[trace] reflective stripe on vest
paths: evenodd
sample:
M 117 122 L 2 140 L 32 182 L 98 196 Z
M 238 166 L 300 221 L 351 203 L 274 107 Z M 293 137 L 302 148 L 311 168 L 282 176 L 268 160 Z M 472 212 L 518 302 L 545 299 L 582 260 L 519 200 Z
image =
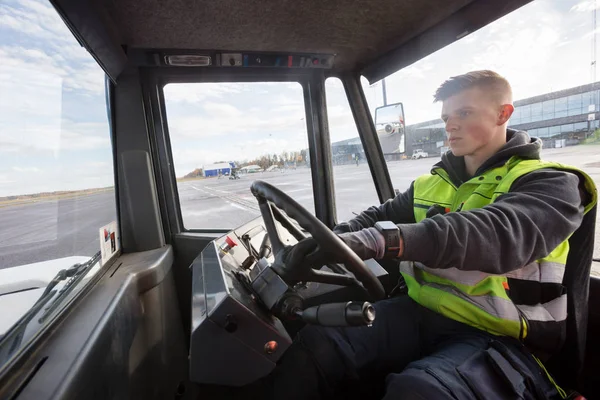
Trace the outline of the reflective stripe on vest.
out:
M 565 263 L 553 262 L 541 260 L 533 262 L 519 269 L 505 274 L 506 277 L 517 279 L 551 283 L 562 283 L 564 273 Z M 471 286 L 476 285 L 488 277 L 498 276 L 480 271 L 462 271 L 456 268 L 438 269 L 429 268 L 421 264 L 422 269 L 433 275 L 451 280 L 458 283 Z
M 401 271 L 407 284 L 409 295 L 418 303 L 451 318 L 495 334 L 512 336 L 521 339 L 532 333 L 536 336 L 560 334 L 551 330 L 562 330 L 555 322 L 564 322 L 567 316 L 566 297 L 562 283 L 569 247 L 568 239 L 559 244 L 548 256 L 501 275 L 491 274 L 475 270 L 477 265 L 469 265 L 469 272 L 456 268 L 438 269 L 430 268 L 418 263 L 401 262 Z M 544 168 L 551 168 L 578 173 L 584 180 L 584 186 L 593 198 L 585 207 L 585 214 L 597 203 L 597 195 L 594 183 L 585 173 L 573 167 L 539 160 L 522 160 L 514 156 L 506 164 L 488 171 L 456 187 L 442 168 L 433 169 L 431 174 L 417 178 L 414 184 L 414 212 L 416 223 L 424 219 L 428 208 L 435 204 L 443 205 L 453 211 L 466 211 L 486 206 L 508 192 L 516 179 L 530 172 Z M 548 298 L 547 293 L 551 293 L 554 297 Z

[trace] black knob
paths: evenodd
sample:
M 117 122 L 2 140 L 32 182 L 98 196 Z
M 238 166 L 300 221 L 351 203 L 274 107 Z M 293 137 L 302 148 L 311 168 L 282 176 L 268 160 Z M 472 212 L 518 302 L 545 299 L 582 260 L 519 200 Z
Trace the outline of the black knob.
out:
M 345 303 L 337 303 L 325 304 L 308 308 L 298 313 L 306 323 L 315 324 L 325 326 L 360 326 L 371 325 L 374 321 L 376 316 L 375 309 L 371 303 L 367 302 L 349 302 Z

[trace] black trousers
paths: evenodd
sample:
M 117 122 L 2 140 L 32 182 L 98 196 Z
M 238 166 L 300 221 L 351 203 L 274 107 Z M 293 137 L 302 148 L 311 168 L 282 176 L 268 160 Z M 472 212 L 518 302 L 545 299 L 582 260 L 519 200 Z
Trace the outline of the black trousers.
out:
M 548 399 L 559 398 L 556 389 L 531 355 L 515 339 L 495 336 L 442 316 L 419 305 L 406 295 L 375 303 L 376 319 L 372 327 L 334 328 L 308 326 L 301 330 L 273 373 L 262 382 L 259 398 L 286 399 L 352 398 L 405 399 Z

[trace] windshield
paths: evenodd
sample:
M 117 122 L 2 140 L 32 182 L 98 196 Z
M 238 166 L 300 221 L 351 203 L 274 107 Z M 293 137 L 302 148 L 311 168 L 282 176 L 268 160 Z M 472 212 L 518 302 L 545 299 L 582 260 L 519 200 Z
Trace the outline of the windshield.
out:
M 531 136 L 539 138 L 543 145 L 541 158 L 575 166 L 589 174 L 596 184 L 600 186 L 600 78 L 597 74 L 597 31 L 595 7 L 600 6 L 600 2 L 575 0 L 538 0 L 527 5 L 423 59 L 372 85 L 363 85 L 374 118 L 376 108 L 386 104 L 403 103 L 406 122 L 405 132 L 400 130 L 380 140 L 394 188 L 400 191 L 407 190 L 414 178 L 430 171 L 432 165 L 440 161 L 441 155 L 449 149 L 445 125 L 441 118 L 441 103 L 433 103 L 433 96 L 437 88 L 448 78 L 475 70 L 493 70 L 506 78 L 513 88 L 514 112 L 508 123 L 509 128 L 525 131 Z M 600 215 L 596 225 L 594 257 L 600 258 Z M 593 263 L 592 274 L 600 276 L 600 263 Z M 396 145 L 405 135 L 405 151 L 400 151 Z M 343 221 L 353 216 L 347 212 L 339 216 Z
M 183 222 L 186 229 L 233 229 L 260 215 L 257 201 L 250 191 L 250 186 L 254 180 L 261 179 L 282 188 L 293 198 L 310 211 L 314 213 L 314 204 L 302 86 L 296 82 L 256 82 L 252 83 L 185 83 L 169 84 L 164 87 L 164 92 L 171 145 Z
M 72 297 L 116 251 L 119 245 L 118 230 L 113 222 L 116 218 L 112 155 L 105 95 L 105 75 L 89 53 L 81 47 L 49 2 L 6 0 L 0 7 L 0 168 L 0 363 L 5 361 L 58 312 L 65 299 Z

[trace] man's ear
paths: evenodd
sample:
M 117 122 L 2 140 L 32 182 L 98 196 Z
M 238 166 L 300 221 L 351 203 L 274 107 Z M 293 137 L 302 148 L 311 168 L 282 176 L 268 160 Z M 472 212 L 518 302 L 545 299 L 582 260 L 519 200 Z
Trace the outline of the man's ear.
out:
M 498 125 L 504 125 L 509 120 L 512 115 L 514 111 L 514 106 L 511 104 L 505 104 L 501 106 L 500 111 L 498 117 Z

